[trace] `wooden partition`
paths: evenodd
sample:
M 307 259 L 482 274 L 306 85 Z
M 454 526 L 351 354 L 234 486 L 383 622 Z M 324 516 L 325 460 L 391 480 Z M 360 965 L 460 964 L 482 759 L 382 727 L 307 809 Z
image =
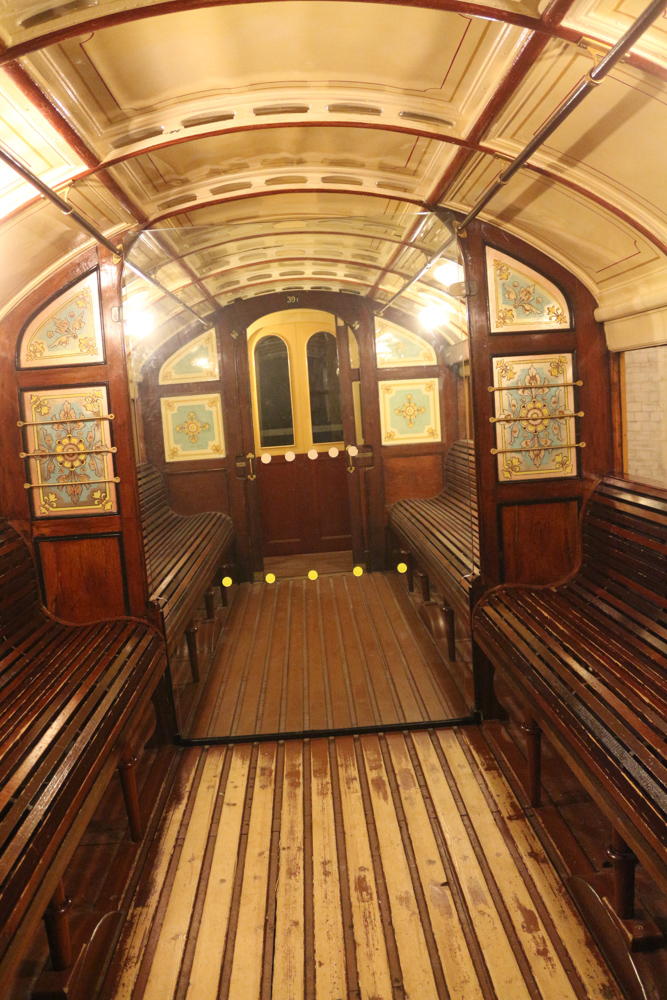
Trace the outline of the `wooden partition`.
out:
M 346 463 L 350 475 L 346 477 L 352 520 L 352 546 L 355 560 L 377 570 L 385 565 L 386 505 L 404 497 L 432 496 L 442 489 L 443 455 L 459 434 L 460 376 L 444 362 L 445 341 L 424 331 L 416 321 L 395 308 L 387 311 L 386 318 L 420 337 L 434 349 L 434 362 L 420 367 L 379 368 L 376 360 L 375 318 L 371 302 L 346 294 L 301 291 L 294 294 L 274 294 L 237 302 L 222 310 L 216 332 L 220 365 L 219 379 L 197 386 L 183 381 L 178 385 L 159 384 L 159 374 L 166 361 L 181 347 L 201 334 L 201 328 L 193 328 L 169 339 L 143 365 L 138 391 L 147 459 L 164 473 L 174 510 L 185 513 L 206 509 L 224 510 L 234 518 L 241 571 L 246 578 L 262 570 L 262 543 L 259 519 L 260 505 L 253 429 L 247 330 L 260 317 L 290 309 L 316 309 L 336 316 L 345 444 L 358 446 L 357 456 L 340 455 L 335 461 Z M 208 391 L 221 395 L 224 424 L 225 454 L 196 461 L 168 461 L 160 409 L 162 399 Z M 439 440 L 387 445 L 382 440 L 380 410 L 381 382 L 418 377 L 431 381 L 438 398 L 441 432 Z M 357 436 L 354 409 L 355 382 L 359 387 L 364 443 Z M 359 347 L 359 367 L 350 366 L 349 342 L 353 335 Z
M 0 489 L 0 513 L 9 518 L 30 544 L 37 563 L 45 604 L 55 614 L 74 623 L 118 615 L 145 616 L 147 592 L 139 514 L 129 392 L 121 321 L 120 266 L 105 249 L 89 251 L 28 295 L 4 322 L 0 344 L 0 424 L 3 430 L 4 458 Z M 29 459 L 20 457 L 37 451 L 45 457 Z M 33 488 L 40 477 L 51 488 Z M 83 419 L 77 421 L 66 407 L 70 405 Z
M 581 282 L 550 258 L 489 224 L 474 222 L 461 241 L 467 279 L 476 285 L 468 300 L 473 412 L 480 518 L 481 590 L 503 583 L 547 584 L 556 582 L 575 569 L 579 559 L 579 517 L 582 504 L 600 477 L 612 469 L 614 462 L 609 357 L 602 328 L 594 319 L 595 300 Z M 571 362 L 573 377 L 572 397 L 576 412 L 584 415 L 572 418 L 577 448 L 568 453 L 574 463 L 571 472 L 561 477 L 500 478 L 495 425 L 490 420 L 494 415 L 494 375 L 502 361 L 535 356 L 553 357 L 555 366 Z M 531 330 L 531 312 L 516 309 L 504 314 L 507 325 L 492 333 L 490 296 L 495 293 L 487 278 L 487 247 L 497 251 L 498 265 L 509 256 L 555 285 L 569 309 L 569 321 L 553 305 L 549 328 L 535 319 Z M 516 293 L 508 283 L 510 297 L 526 287 L 525 302 L 529 302 L 530 287 L 518 281 Z M 550 381 L 557 383 L 570 382 L 565 369 Z M 520 326 L 516 321 L 523 311 L 526 318 Z

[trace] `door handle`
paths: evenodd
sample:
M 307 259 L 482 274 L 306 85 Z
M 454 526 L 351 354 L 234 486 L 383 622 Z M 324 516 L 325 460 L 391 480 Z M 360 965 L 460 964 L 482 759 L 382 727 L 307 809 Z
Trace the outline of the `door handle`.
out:
M 255 455 L 252 453 L 247 453 L 246 457 L 249 463 L 250 471 L 247 477 L 248 481 L 253 481 L 256 479 L 255 464 Z
M 354 473 L 356 470 L 353 459 L 356 454 L 358 454 L 358 450 L 355 446 L 351 446 L 347 445 L 345 450 L 346 454 L 347 464 L 346 468 L 347 468 L 348 473 Z

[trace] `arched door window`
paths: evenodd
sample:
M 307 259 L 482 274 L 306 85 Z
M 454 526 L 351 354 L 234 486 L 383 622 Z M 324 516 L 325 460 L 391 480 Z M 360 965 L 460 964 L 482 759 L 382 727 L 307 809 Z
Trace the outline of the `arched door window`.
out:
M 332 334 L 321 330 L 310 337 L 306 347 L 311 426 L 313 444 L 328 443 L 341 440 L 343 436 L 342 411 L 339 377 L 339 368 L 336 337 Z
M 322 312 L 303 310 L 294 317 L 286 313 L 272 314 L 264 325 L 249 333 L 249 345 L 256 451 L 278 454 L 291 449 L 298 454 L 314 450 L 325 451 L 332 445 L 343 446 L 343 427 L 335 317 Z
M 289 447 L 295 445 L 293 412 L 292 405 L 289 356 L 287 344 L 278 336 L 271 335 L 263 337 L 257 344 L 254 355 L 259 439 L 261 448 Z

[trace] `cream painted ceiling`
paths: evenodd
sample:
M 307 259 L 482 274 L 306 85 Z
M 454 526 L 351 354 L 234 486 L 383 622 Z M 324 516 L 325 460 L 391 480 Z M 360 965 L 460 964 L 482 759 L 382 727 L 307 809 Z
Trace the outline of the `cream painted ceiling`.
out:
M 595 58 L 618 39 L 646 4 L 644 0 L 510 0 L 353 2 L 342 0 L 251 2 L 180 0 L 11 0 L 0 6 L 0 142 L 72 203 L 114 242 L 125 241 L 126 254 L 204 317 L 235 298 L 286 289 L 317 288 L 346 291 L 387 302 L 447 239 L 446 210 L 465 212 L 595 63 Z M 482 215 L 546 252 L 583 279 L 609 317 L 667 297 L 667 186 L 664 182 L 664 149 L 667 132 L 667 18 L 662 16 L 626 58 L 521 170 Z M 8 169 L 0 166 L 0 315 L 6 315 L 23 294 L 88 243 L 77 227 Z M 432 270 L 408 290 L 402 304 L 409 313 L 438 302 L 450 312 L 447 340 L 463 337 L 459 304 L 447 296 Z M 153 305 L 166 332 L 177 322 L 178 305 L 136 279 L 131 288 L 135 301 Z

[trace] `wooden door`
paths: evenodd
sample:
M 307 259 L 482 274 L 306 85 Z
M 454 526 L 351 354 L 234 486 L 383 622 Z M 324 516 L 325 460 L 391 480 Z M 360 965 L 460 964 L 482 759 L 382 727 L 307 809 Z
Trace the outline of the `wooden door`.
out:
M 335 316 L 314 310 L 293 310 L 264 317 L 248 329 L 249 370 L 252 395 L 255 468 L 263 556 L 346 550 L 353 548 L 348 479 L 351 465 L 345 443 L 344 403 L 341 382 L 345 375 L 345 366 L 340 363 Z

